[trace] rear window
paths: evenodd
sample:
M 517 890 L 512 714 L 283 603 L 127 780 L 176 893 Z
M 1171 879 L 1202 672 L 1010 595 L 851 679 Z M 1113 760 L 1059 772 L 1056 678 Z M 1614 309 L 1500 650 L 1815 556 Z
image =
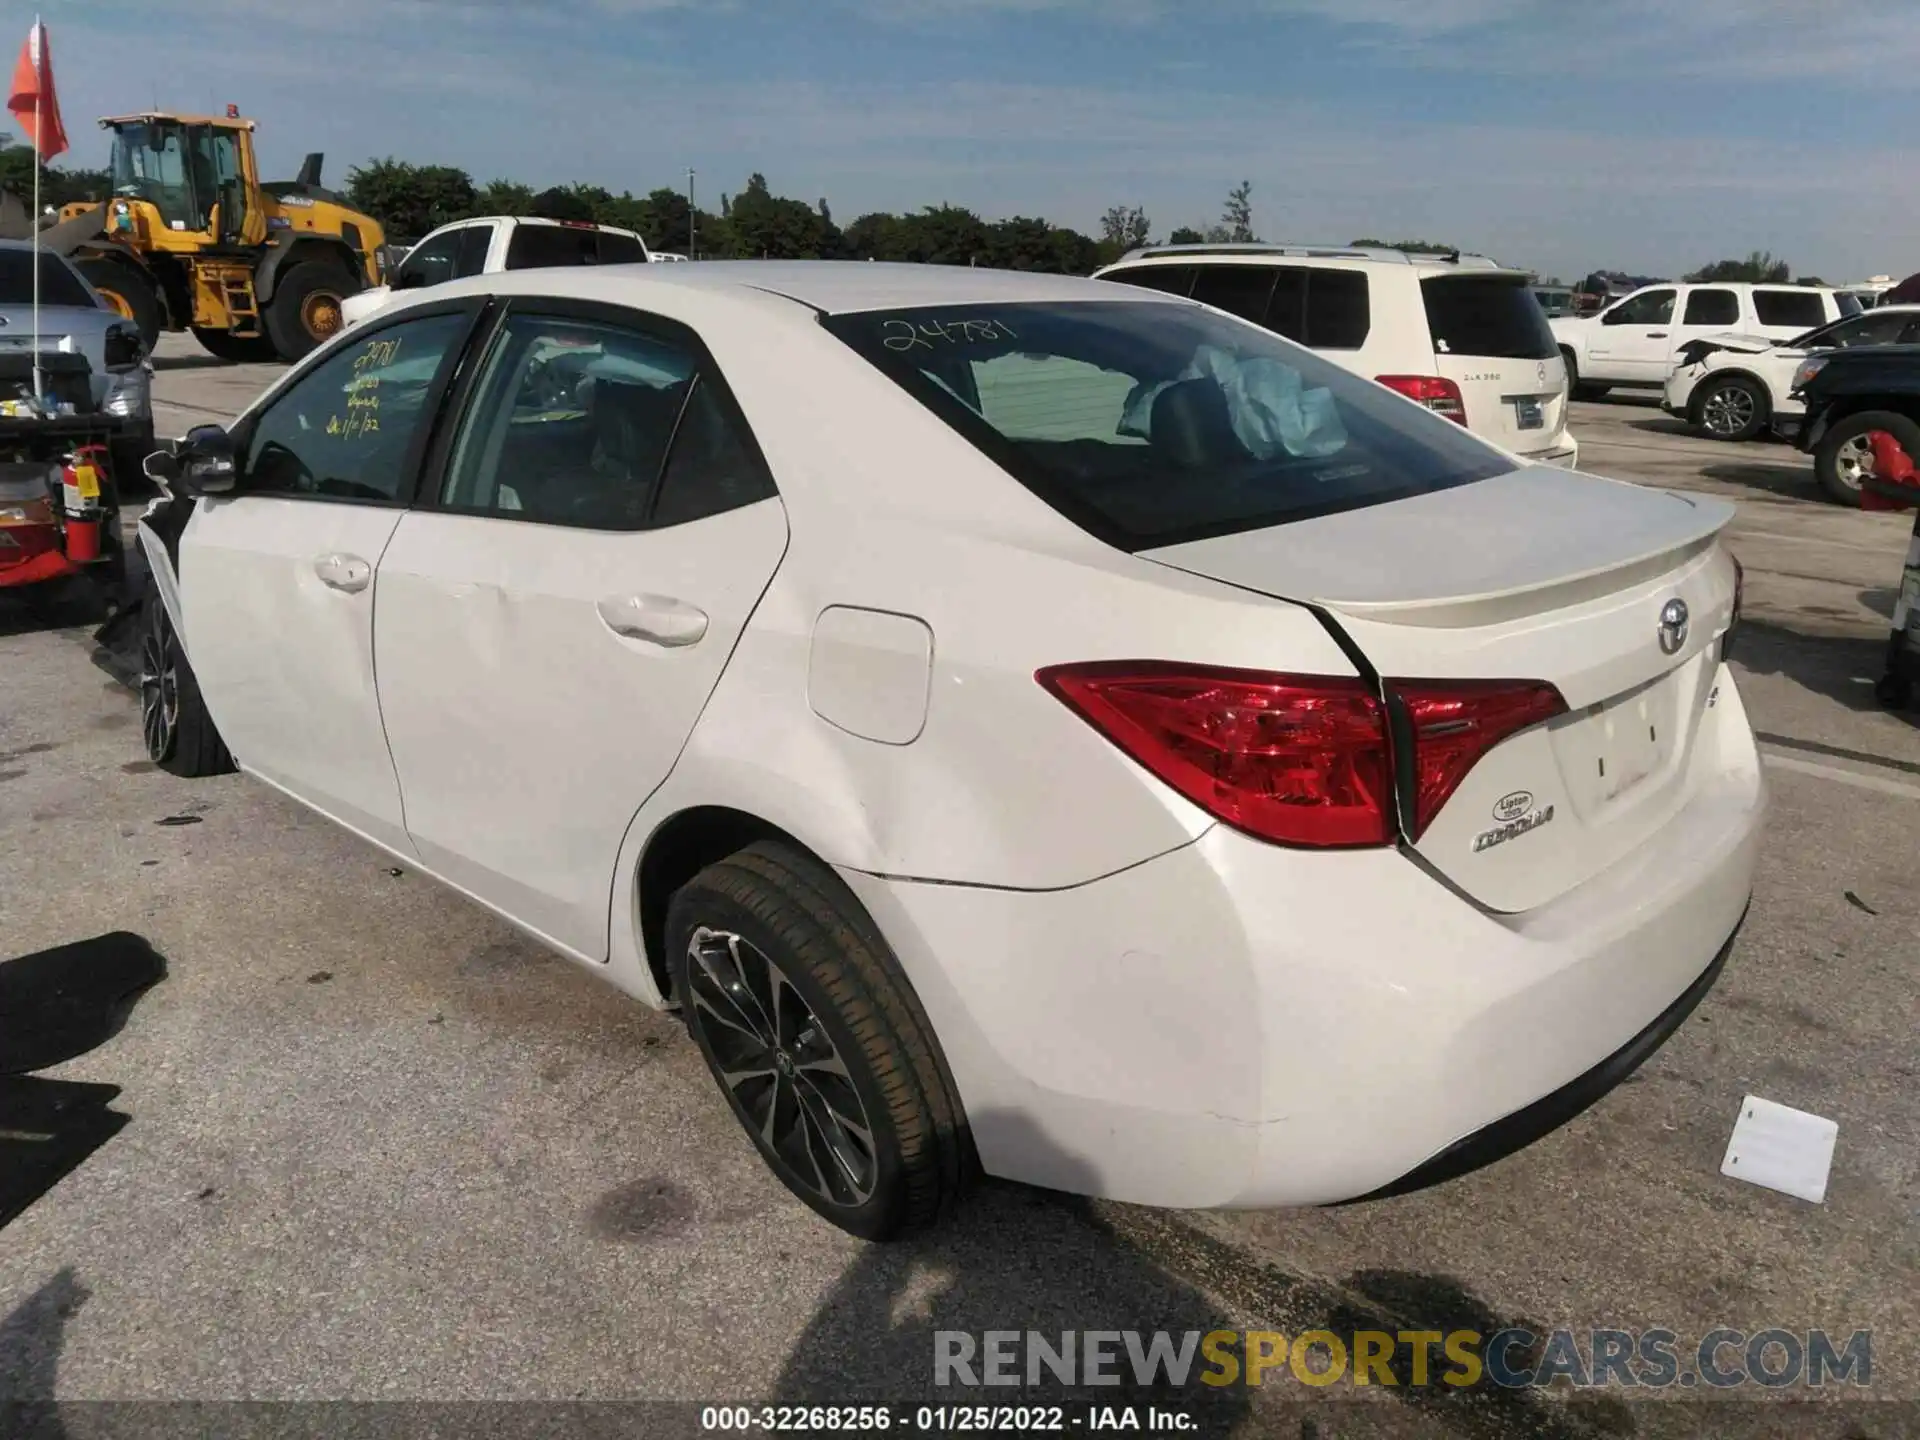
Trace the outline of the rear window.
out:
M 1792 326 L 1806 328 L 1820 325 L 1828 318 L 1821 294 L 1812 291 L 1776 290 L 1755 290 L 1752 295 L 1759 324 L 1770 327 Z
M 1522 359 L 1549 359 L 1559 354 L 1555 339 L 1539 303 L 1522 277 L 1447 275 L 1425 279 L 1421 285 L 1434 350 L 1436 354 Z
M 1278 337 L 1208 311 L 1160 302 L 1125 300 L 904 309 L 825 317 L 824 326 L 1062 515 L 1111 545 L 1136 551 L 1346 511 L 1470 483 L 1513 469 L 1513 461 L 1456 425 Z
M 1183 265 L 1150 265 L 1115 271 L 1099 278 L 1107 280 L 1185 297 L 1189 295 L 1194 282 L 1195 267 Z
M 601 264 L 646 263 L 648 257 L 643 244 L 635 237 L 608 231 L 601 231 L 598 240 L 598 257 Z
M 39 257 L 40 302 L 44 305 L 96 309 L 94 299 L 65 259 L 41 251 Z M 30 306 L 33 300 L 35 255 L 31 248 L 0 248 L 0 304 L 14 306 Z
M 505 265 L 508 270 L 577 266 L 597 263 L 598 234 L 595 230 L 558 225 L 522 224 L 515 227 L 509 246 Z

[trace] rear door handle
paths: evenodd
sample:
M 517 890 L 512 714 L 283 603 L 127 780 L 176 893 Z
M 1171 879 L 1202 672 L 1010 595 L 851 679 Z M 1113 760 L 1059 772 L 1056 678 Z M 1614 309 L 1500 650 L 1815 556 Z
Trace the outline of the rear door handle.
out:
M 357 556 L 340 553 L 328 553 L 314 559 L 314 570 L 319 579 L 330 588 L 349 593 L 362 592 L 371 582 L 373 570 L 369 562 Z
M 709 623 L 707 615 L 698 608 L 672 598 L 652 595 L 627 595 L 604 598 L 595 606 L 602 621 L 616 634 L 669 648 L 689 647 L 703 638 Z

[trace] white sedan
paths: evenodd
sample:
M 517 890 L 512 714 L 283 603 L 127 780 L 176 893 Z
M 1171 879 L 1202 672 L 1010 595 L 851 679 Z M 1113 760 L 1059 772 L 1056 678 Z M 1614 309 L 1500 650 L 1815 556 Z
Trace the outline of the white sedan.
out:
M 1682 350 L 1664 388 L 1662 409 L 1685 420 L 1710 438 L 1735 441 L 1753 439 L 1769 429 L 1789 438 L 1798 431 L 1804 408 L 1792 395 L 1792 380 L 1801 361 L 1816 350 L 1911 342 L 1920 338 L 1920 304 L 1876 309 L 1826 324 L 1786 341 L 1732 334 L 1688 343 Z
M 1754 738 L 1724 655 L 1740 609 L 1726 505 L 1519 462 L 1445 419 L 1264 330 L 1180 298 L 1088 280 L 937 267 L 754 262 L 485 275 L 394 306 L 293 369 L 228 431 L 200 430 L 151 466 L 176 497 L 142 522 L 153 574 L 143 698 L 148 755 L 178 775 L 240 767 L 499 914 L 648 1005 L 677 1006 L 750 1141 L 794 1194 L 855 1235 L 889 1238 L 945 1213 L 973 1172 L 1173 1208 L 1312 1205 L 1419 1187 L 1501 1156 L 1565 1120 L 1624 1077 L 1676 1028 L 1719 974 L 1749 900 L 1764 803 Z

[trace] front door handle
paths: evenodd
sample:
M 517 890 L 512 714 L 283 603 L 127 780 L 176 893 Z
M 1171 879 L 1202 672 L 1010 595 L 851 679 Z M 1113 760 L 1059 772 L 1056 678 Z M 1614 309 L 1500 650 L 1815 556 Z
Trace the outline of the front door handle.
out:
M 1669 332 L 1657 331 L 1649 331 L 1646 338 L 1669 338 Z
M 652 595 L 627 595 L 609 597 L 598 602 L 596 609 L 603 622 L 616 634 L 670 648 L 689 646 L 704 638 L 709 622 L 705 612 L 672 598 Z
M 356 593 L 364 590 L 372 581 L 373 569 L 369 562 L 357 556 L 341 553 L 322 554 L 314 560 L 314 570 L 319 579 L 328 587 L 348 593 Z

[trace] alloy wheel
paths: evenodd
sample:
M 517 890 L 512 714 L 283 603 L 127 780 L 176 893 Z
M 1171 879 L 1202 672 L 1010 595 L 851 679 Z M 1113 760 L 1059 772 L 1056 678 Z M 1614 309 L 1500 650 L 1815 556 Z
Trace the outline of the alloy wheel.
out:
M 178 673 L 166 631 L 165 620 L 150 626 L 142 645 L 142 668 L 140 684 L 143 736 L 148 757 L 155 762 L 163 761 L 170 755 L 178 725 L 179 706 Z
M 1841 484 L 1850 491 L 1859 491 L 1865 478 L 1873 475 L 1874 463 L 1869 434 L 1861 434 L 1850 438 L 1838 446 L 1835 456 L 1835 473 Z
M 1701 415 L 1704 428 L 1713 435 L 1725 437 L 1741 434 L 1751 425 L 1755 417 L 1756 405 L 1752 392 L 1743 386 L 1729 385 L 1710 392 L 1702 403 Z
M 846 1064 L 814 1012 L 779 967 L 757 947 L 737 933 L 698 926 L 690 937 L 688 974 L 691 1008 L 717 1074 L 768 1151 L 779 1160 L 794 1182 L 835 1206 L 856 1207 L 873 1196 L 878 1173 L 873 1128 Z

